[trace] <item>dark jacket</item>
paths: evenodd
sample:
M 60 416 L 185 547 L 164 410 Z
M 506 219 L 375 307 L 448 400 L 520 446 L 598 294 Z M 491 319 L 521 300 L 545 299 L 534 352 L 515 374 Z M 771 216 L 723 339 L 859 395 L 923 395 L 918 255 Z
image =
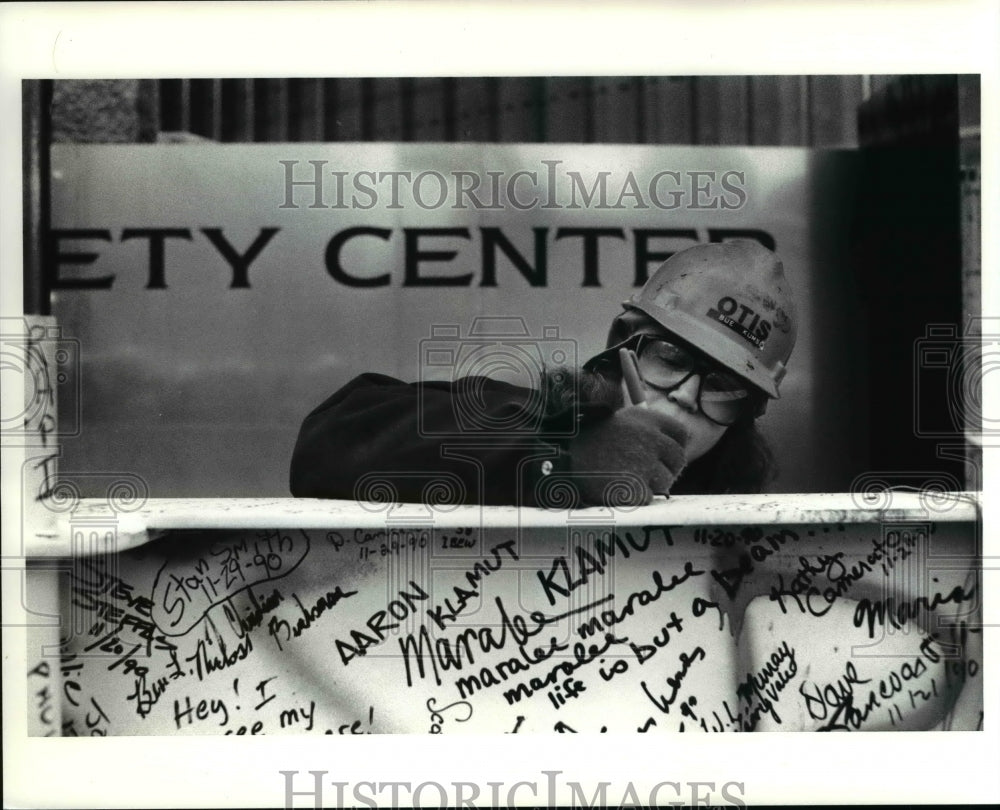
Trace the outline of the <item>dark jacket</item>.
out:
M 362 374 L 335 393 L 305 418 L 291 461 L 290 485 L 293 496 L 369 501 L 519 505 L 563 509 L 584 505 L 572 476 L 572 459 L 566 447 L 576 433 L 621 407 L 621 393 L 615 375 L 561 370 L 544 378 L 541 392 L 482 377 L 466 377 L 453 382 L 408 383 L 380 374 Z M 670 490 L 672 494 L 758 493 L 774 478 L 774 459 L 750 416 L 730 428 L 711 451 L 688 465 Z
M 544 489 L 569 470 L 566 442 L 584 420 L 612 412 L 610 407 L 598 405 L 579 408 L 568 397 L 555 401 L 539 392 L 483 377 L 468 377 L 452 382 L 405 383 L 389 376 L 368 373 L 355 378 L 310 413 L 301 427 L 291 462 L 290 485 L 293 496 L 374 501 L 502 504 L 533 506 L 573 505 L 547 499 Z

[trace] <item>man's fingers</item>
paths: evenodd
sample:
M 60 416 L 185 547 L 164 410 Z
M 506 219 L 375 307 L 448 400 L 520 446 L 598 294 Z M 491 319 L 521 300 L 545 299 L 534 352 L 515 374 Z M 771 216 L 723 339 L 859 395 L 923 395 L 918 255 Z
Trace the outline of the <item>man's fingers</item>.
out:
M 622 348 L 619 352 L 621 370 L 627 393 L 632 405 L 636 406 L 645 407 L 645 388 L 641 377 L 635 352 Z
M 580 486 L 584 502 L 614 506 L 649 504 L 654 494 L 667 494 L 687 462 L 683 442 L 687 439 L 684 427 L 673 419 L 646 409 L 623 408 L 613 416 L 582 431 L 569 447 L 573 471 L 583 475 Z
M 661 415 L 660 432 L 671 439 L 682 447 L 686 445 L 689 435 L 687 429 L 680 423 L 672 418 Z
M 657 472 L 649 478 L 648 485 L 652 494 L 657 495 L 664 495 L 668 494 L 677 475 L 671 472 L 668 468 L 664 468 Z
M 668 437 L 682 446 L 686 444 L 688 437 L 688 431 L 680 422 L 663 414 L 647 408 L 633 408 L 627 409 L 627 417 L 647 426 Z
M 667 438 L 660 442 L 658 449 L 658 459 L 675 477 L 682 469 L 686 463 L 686 456 L 684 451 L 682 445 L 671 439 Z

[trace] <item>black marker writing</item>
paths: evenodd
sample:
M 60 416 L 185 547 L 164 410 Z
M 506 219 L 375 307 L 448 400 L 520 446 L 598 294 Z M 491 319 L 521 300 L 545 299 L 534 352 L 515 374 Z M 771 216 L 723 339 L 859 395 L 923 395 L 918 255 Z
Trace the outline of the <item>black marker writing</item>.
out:
M 308 629 L 328 610 L 343 600 L 356 594 L 356 591 L 343 592 L 338 585 L 335 590 L 320 597 L 307 610 L 297 595 L 293 593 L 292 597 L 301 615 L 296 618 L 294 625 L 288 621 L 273 615 L 268 622 L 268 633 L 275 641 L 279 650 L 283 649 L 282 639 L 286 645 L 293 637 L 297 638 Z
M 548 572 L 538 570 L 537 575 L 543 591 L 550 605 L 556 605 L 557 597 L 568 597 L 574 590 L 587 584 L 591 576 L 604 574 L 609 561 L 617 556 L 628 558 L 633 551 L 643 552 L 649 548 L 654 532 L 659 532 L 665 545 L 672 546 L 673 540 L 667 527 L 642 527 L 643 536 L 638 538 L 629 531 L 624 531 L 623 536 L 613 532 L 606 542 L 599 538 L 595 539 L 593 553 L 581 544 L 574 547 L 572 558 L 576 563 L 571 567 L 564 556 L 555 557 Z
M 355 657 L 364 656 L 369 648 L 379 644 L 386 639 L 391 631 L 399 627 L 399 622 L 416 612 L 418 602 L 428 600 L 431 596 L 412 580 L 409 583 L 409 590 L 399 590 L 399 598 L 390 601 L 384 610 L 379 610 L 369 616 L 365 624 L 365 630 L 354 629 L 350 631 L 351 643 L 340 639 L 335 639 L 335 645 L 345 666 Z M 390 618 L 397 621 L 389 621 Z
M 869 637 L 874 639 L 876 625 L 884 626 L 887 620 L 893 628 L 900 629 L 906 625 L 909 620 L 919 618 L 921 613 L 933 611 L 940 605 L 951 603 L 955 604 L 970 600 L 975 596 L 976 589 L 973 587 L 967 592 L 960 586 L 956 586 L 948 594 L 936 593 L 931 597 L 919 596 L 909 600 L 896 600 L 893 596 L 883 600 L 862 599 L 858 602 L 853 619 L 856 628 L 867 624 Z
M 648 698 L 662 712 L 669 713 L 671 707 L 676 700 L 682 684 L 692 665 L 696 662 L 706 658 L 705 650 L 698 645 L 689 653 L 682 653 L 679 658 L 681 666 L 673 675 L 666 678 L 666 684 L 672 688 L 668 696 L 663 694 L 655 696 L 651 693 L 645 681 L 640 682 L 641 687 Z

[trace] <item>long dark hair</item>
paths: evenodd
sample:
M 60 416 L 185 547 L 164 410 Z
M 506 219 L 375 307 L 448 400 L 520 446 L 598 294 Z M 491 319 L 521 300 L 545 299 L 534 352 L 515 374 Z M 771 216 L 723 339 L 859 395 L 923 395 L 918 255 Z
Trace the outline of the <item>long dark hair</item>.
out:
M 756 400 L 741 419 L 729 427 L 711 450 L 688 465 L 677 479 L 671 492 L 675 494 L 693 494 L 760 493 L 776 476 L 776 463 L 768 444 L 756 426 L 756 416 L 767 395 L 755 391 L 753 395 Z M 608 416 L 624 405 L 620 382 L 620 369 L 613 357 L 606 363 L 590 365 L 579 371 L 562 368 L 548 370 L 543 377 L 543 390 L 547 418 L 559 421 L 570 414 L 582 414 L 581 428 L 590 420 Z

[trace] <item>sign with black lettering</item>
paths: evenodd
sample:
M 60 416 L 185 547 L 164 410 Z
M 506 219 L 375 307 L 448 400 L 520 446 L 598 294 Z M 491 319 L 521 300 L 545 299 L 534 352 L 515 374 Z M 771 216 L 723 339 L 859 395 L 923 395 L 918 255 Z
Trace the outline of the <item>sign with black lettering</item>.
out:
M 847 488 L 841 468 L 857 440 L 830 399 L 812 395 L 842 385 L 828 354 L 814 347 L 841 343 L 851 327 L 846 309 L 826 306 L 844 294 L 844 262 L 834 253 L 848 243 L 822 211 L 840 204 L 837 184 L 850 180 L 857 161 L 854 153 L 788 148 L 548 145 L 333 144 L 133 146 L 54 146 L 53 227 L 48 237 L 55 316 L 68 335 L 81 340 L 88 430 L 63 450 L 67 469 L 119 469 L 137 472 L 159 496 L 287 496 L 287 462 L 304 414 L 359 373 L 376 371 L 409 381 L 452 375 L 456 368 L 424 363 L 421 344 L 447 332 L 452 343 L 559 345 L 565 363 L 579 365 L 603 348 L 611 320 L 660 263 L 687 246 L 736 238 L 756 239 L 779 252 L 802 314 L 824 307 L 824 319 L 802 326 L 781 401 L 772 404 L 769 418 L 784 425 L 772 437 L 790 490 L 825 491 Z M 746 303 L 723 297 L 717 317 L 751 342 L 763 342 L 772 326 Z M 484 318 L 516 325 L 515 331 L 469 334 Z M 798 436 L 833 436 L 829 454 L 814 442 L 807 458 Z

